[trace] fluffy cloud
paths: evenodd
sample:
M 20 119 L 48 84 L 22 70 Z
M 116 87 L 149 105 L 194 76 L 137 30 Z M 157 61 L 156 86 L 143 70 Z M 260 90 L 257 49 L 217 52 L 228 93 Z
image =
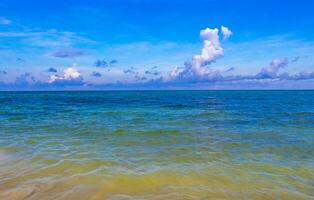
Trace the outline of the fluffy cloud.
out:
M 68 69 L 67 67 L 64 71 L 64 76 L 63 76 L 65 80 L 76 79 L 80 77 L 80 73 L 75 69 L 70 67 Z
M 51 75 L 49 81 L 47 82 L 52 83 L 58 81 L 81 81 L 82 79 L 80 72 L 75 69 L 76 68 L 68 67 L 70 68 L 66 68 L 63 72 L 63 75 L 61 76 L 55 75 Z
M 211 29 L 212 28 L 207 28 L 200 31 L 200 36 L 203 42 L 203 47 L 199 55 L 194 55 L 191 62 L 186 62 L 184 69 L 180 71 L 179 68 L 175 68 L 171 71 L 169 75 L 168 80 L 185 82 L 186 81 L 202 81 L 211 79 L 215 78 L 219 75 L 218 71 L 214 70 L 209 67 L 210 64 L 215 61 L 219 58 L 223 56 L 224 52 L 220 42 L 219 31 L 217 28 Z
M 73 48 L 66 48 L 64 49 L 60 49 L 53 52 L 49 54 L 49 55 L 53 57 L 64 58 L 69 58 L 78 57 L 86 54 L 85 50 Z
M 205 66 L 211 63 L 223 55 L 223 48 L 221 47 L 219 35 L 218 34 L 219 32 L 217 28 L 213 29 L 207 28 L 205 29 L 200 31 L 200 35 L 202 40 L 203 40 L 203 48 L 200 55 L 195 55 L 192 60 L 192 64 L 195 66 L 201 66 L 199 67 Z
M 221 31 L 225 40 L 226 39 L 228 38 L 233 34 L 231 30 L 228 28 L 222 25 L 221 27 Z
M 271 62 L 268 67 L 262 68 L 261 72 L 256 75 L 256 78 L 263 78 L 261 79 L 270 78 L 274 78 L 278 77 L 278 71 L 282 68 L 286 67 L 288 64 L 289 63 L 287 58 L 283 58 L 285 59 L 275 59 L 272 61 Z
M 175 67 L 170 71 L 169 76 L 169 80 L 174 80 L 179 76 L 181 72 L 179 67 L 175 66 L 177 67 Z M 167 77 L 166 78 L 167 80 Z

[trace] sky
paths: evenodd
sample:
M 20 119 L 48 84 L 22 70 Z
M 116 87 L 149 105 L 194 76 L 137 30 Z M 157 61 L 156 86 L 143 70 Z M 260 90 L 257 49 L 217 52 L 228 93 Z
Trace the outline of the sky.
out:
M 0 0 L 0 90 L 73 90 L 152 89 L 314 89 L 314 12 L 314 1 L 310 0 L 289 1 L 251 0 L 193 0 L 171 0 L 95 0 L 91 1 L 81 0 L 66 0 L 62 1 L 48 0 Z

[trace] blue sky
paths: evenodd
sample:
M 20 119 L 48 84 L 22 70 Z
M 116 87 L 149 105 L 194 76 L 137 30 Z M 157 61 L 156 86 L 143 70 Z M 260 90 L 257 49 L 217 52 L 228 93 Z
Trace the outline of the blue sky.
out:
M 201 0 L 197 1 L 133 0 L 97 1 L 75 0 L 55 1 L 51 0 L 39 1 L 2 0 L 0 6 L 0 90 L 109 89 L 305 89 L 314 89 L 314 15 L 312 11 L 314 4 L 312 0 L 288 1 L 273 1 L 241 0 L 235 1 Z M 228 33 L 222 31 L 222 25 Z

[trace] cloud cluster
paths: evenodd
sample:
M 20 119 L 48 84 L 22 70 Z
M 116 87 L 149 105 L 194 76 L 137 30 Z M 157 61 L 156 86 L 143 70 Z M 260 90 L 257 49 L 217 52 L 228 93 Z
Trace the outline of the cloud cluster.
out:
M 157 71 L 158 66 L 153 66 L 153 68 L 152 66 L 150 70 L 146 70 L 145 73 L 147 75 L 157 76 L 161 74 L 161 73 L 158 69 Z
M 212 69 L 211 64 L 224 55 L 224 50 L 222 46 L 224 40 L 228 39 L 233 33 L 228 27 L 222 26 L 219 28 L 206 28 L 200 31 L 200 37 L 202 41 L 202 48 L 200 53 L 193 56 L 191 60 L 184 63 L 184 67 L 175 67 L 169 71 L 162 71 L 156 66 L 143 70 L 138 70 L 133 67 L 122 70 L 119 68 L 111 71 L 108 75 L 112 72 L 113 74 L 118 76 L 122 75 L 125 81 L 117 80 L 109 84 L 102 84 L 101 82 L 107 73 L 103 75 L 99 72 L 95 71 L 89 72 L 88 76 L 93 76 L 98 84 L 84 80 L 81 73 L 74 67 L 69 67 L 60 72 L 56 69 L 52 67 L 45 71 L 46 81 L 38 81 L 32 74 L 28 73 L 23 74 L 16 78 L 15 82 L 10 85 L 11 87 L 17 86 L 23 88 L 27 87 L 48 88 L 65 88 L 71 86 L 79 88 L 83 87 L 96 88 L 143 88 L 186 88 L 193 87 L 197 88 L 201 85 L 212 86 L 223 86 L 230 85 L 235 88 L 245 85 L 253 88 L 254 85 L 274 85 L 277 83 L 282 83 L 314 80 L 314 72 L 301 72 L 294 74 L 285 73 L 285 68 L 288 68 L 291 63 L 296 63 L 301 58 L 297 56 L 291 59 L 285 58 L 278 58 L 273 60 L 266 66 L 261 68 L 257 73 L 250 75 L 235 74 L 235 67 L 230 67 L 226 70 Z M 70 58 L 83 55 L 87 52 L 81 49 L 69 48 L 63 48 L 51 53 L 50 56 L 62 58 Z M 109 71 L 113 65 L 119 61 L 115 60 L 107 61 L 101 59 L 95 61 L 94 66 L 100 68 L 107 68 Z M 7 71 L 0 71 L 0 75 L 5 75 Z M 10 86 L 1 83 L 4 88 Z M 129 78 L 132 78 L 131 84 Z
M 5 83 L 0 81 L 0 90 L 58 90 L 77 89 L 87 87 L 88 85 L 84 80 L 79 71 L 72 67 L 67 67 L 69 68 L 64 69 L 62 74 L 61 75 L 55 74 L 48 76 L 50 77 L 43 76 L 47 78 L 46 80 L 40 80 L 38 79 L 30 73 L 25 73 L 18 76 L 14 82 Z
M 129 69 L 123 70 L 124 75 L 125 74 L 129 74 L 133 75 L 133 76 L 136 81 L 144 81 L 148 80 L 148 78 L 144 76 L 142 76 L 140 72 L 135 69 L 134 67 L 130 67 Z
M 221 45 L 219 34 L 219 30 L 216 28 L 213 29 L 207 28 L 200 31 L 200 36 L 203 42 L 203 46 L 201 52 L 201 54 L 193 56 L 192 61 L 186 62 L 185 63 L 183 68 L 177 67 L 174 68 L 169 72 L 167 77 L 163 77 L 162 80 L 163 84 L 180 84 L 211 83 L 237 83 L 242 82 L 270 83 L 274 81 L 304 80 L 314 79 L 314 72 L 302 72 L 298 74 L 290 74 L 280 71 L 285 68 L 291 63 L 298 62 L 299 58 L 298 56 L 290 60 L 287 58 L 272 60 L 268 66 L 262 68 L 257 74 L 251 75 L 228 75 L 228 72 L 234 71 L 235 67 L 228 68 L 226 71 L 211 69 L 210 64 L 216 61 L 216 60 L 224 55 L 224 51 Z M 221 33 L 224 39 L 229 38 L 233 34 L 230 29 L 224 26 L 221 26 Z
M 314 72 L 300 72 L 297 74 L 290 74 L 286 72 L 281 72 L 280 74 L 280 70 L 287 67 L 291 63 L 296 62 L 294 57 L 290 62 L 288 58 L 283 58 L 281 59 L 275 59 L 270 62 L 269 65 L 263 68 L 257 73 L 253 75 L 223 75 L 223 72 L 219 71 L 217 71 L 217 76 L 212 79 L 208 79 L 207 82 L 233 83 L 241 83 L 239 82 L 246 83 L 272 83 L 275 81 L 280 81 L 301 80 L 305 80 L 314 79 Z M 225 71 L 226 73 L 229 69 Z
M 299 57 L 296 57 L 289 61 L 289 58 L 277 59 L 272 60 L 268 66 L 261 69 L 261 71 L 255 75 L 251 76 L 237 76 L 239 77 L 243 77 L 243 79 L 258 80 L 262 80 L 260 79 L 267 80 L 304 80 L 313 79 L 314 77 L 314 72 L 300 72 L 297 74 L 290 74 L 286 72 L 284 72 L 280 73 L 280 69 L 286 68 L 291 63 L 297 62 L 299 59 Z
M 105 60 L 98 59 L 100 60 L 96 60 L 94 64 L 95 67 L 103 68 L 110 67 L 117 63 L 119 61 L 115 60 L 115 59 L 108 62 Z
M 262 68 L 261 72 L 259 72 L 256 76 L 256 78 L 266 79 L 269 78 L 276 78 L 280 69 L 286 67 L 288 64 L 289 63 L 287 58 L 283 58 L 285 59 L 276 59 L 272 60 L 268 67 Z
M 138 73 L 136 72 L 134 67 L 130 67 L 130 68 L 122 71 L 126 74 L 134 74 Z

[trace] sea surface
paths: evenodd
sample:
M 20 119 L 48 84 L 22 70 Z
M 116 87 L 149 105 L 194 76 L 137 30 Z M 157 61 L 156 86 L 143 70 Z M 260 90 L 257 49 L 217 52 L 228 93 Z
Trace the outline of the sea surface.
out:
M 105 91 L 86 92 L 0 92 L 0 199 L 7 200 L 134 200 L 197 200 L 222 199 L 314 199 L 314 91 Z

